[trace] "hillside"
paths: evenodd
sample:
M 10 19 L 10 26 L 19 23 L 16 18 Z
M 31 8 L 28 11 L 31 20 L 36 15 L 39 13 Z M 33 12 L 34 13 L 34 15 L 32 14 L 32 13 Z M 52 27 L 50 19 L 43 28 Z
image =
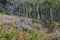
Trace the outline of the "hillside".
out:
M 26 29 L 24 28 L 31 29 L 32 24 L 33 25 L 40 26 L 42 26 L 42 24 L 40 25 L 40 21 L 39 20 L 35 20 L 34 24 L 33 21 L 34 20 L 30 18 L 20 17 L 20 16 L 8 15 L 0 14 L 0 25 L 11 25 L 19 29 L 19 28 L 23 28 Z M 39 21 L 39 23 L 38 25 L 36 21 Z
M 60 0 L 0 0 L 0 40 L 60 40 Z
M 15 15 L 5 15 L 5 14 L 0 14 L 0 38 L 1 40 L 8 40 L 9 39 L 9 40 L 35 40 L 36 39 L 36 40 L 59 40 L 60 39 L 60 31 L 58 30 L 57 29 L 54 31 L 50 33 L 48 33 L 48 29 L 45 28 L 43 28 L 41 21 L 38 20 L 34 20 L 30 18 L 24 18 L 25 17 L 15 16 Z M 11 35 L 13 35 L 12 37 Z M 39 22 L 37 23 L 37 22 Z M 3 34 L 2 34 L 3 33 Z M 5 35 L 6 34 L 6 35 Z M 7 35 L 8 35 L 8 36 Z M 35 36 L 34 36 L 35 35 Z M 7 36 L 7 37 L 6 36 Z M 36 37 L 36 38 L 35 37 Z

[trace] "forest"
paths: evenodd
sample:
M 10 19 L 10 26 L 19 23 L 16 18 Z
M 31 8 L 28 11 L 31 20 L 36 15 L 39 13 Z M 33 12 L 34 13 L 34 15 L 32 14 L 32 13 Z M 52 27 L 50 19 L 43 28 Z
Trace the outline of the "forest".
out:
M 15 27 L 12 26 L 9 31 L 6 32 L 4 32 L 4 30 L 2 30 L 3 28 L 0 28 L 0 38 L 1 40 L 60 40 L 60 36 L 59 37 L 58 36 L 54 38 L 54 37 L 48 39 L 48 36 L 47 39 L 45 37 L 46 35 L 44 35 L 42 34 L 43 36 L 41 37 L 40 32 L 42 29 L 44 29 L 43 31 L 45 31 L 45 29 L 47 29 L 47 31 L 46 34 L 52 34 L 56 32 L 59 32 L 59 33 L 56 33 L 60 35 L 60 29 L 59 29 L 60 28 L 60 0 L 0 0 L 0 14 L 4 14 L 4 15 L 13 15 L 13 16 L 23 17 L 29 19 L 30 18 L 32 19 L 32 22 L 34 22 L 32 23 L 33 26 L 35 26 L 35 25 L 33 25 L 33 23 L 35 23 L 35 21 L 37 21 L 37 24 L 39 23 L 39 25 L 41 24 L 42 25 L 42 27 L 39 26 L 38 29 L 34 27 L 35 29 L 33 30 L 32 31 L 30 29 L 29 32 L 23 31 L 21 32 L 21 31 L 19 31 L 19 29 L 16 29 Z M 21 35 L 21 36 L 15 37 L 16 35 Z M 20 37 L 21 39 L 18 38 Z M 39 20 L 38 22 L 37 20 Z M 37 29 L 36 31 L 35 29 Z M 31 31 L 31 33 L 29 33 Z M 15 36 L 14 34 L 16 34 Z M 25 36 L 27 37 L 25 38 Z M 45 32 L 42 32 L 45 33 Z M 40 22 L 40 21 L 42 21 Z M 2 26 L 0 25 L 2 27 Z M 6 33 L 4 34 L 4 33 Z M 5 35 L 5 34 L 7 34 Z M 10 36 L 10 35 L 12 35 Z M 13 36 L 14 35 L 14 37 Z M 21 37 L 22 36 L 22 38 Z M 37 37 L 35 38 L 35 37 Z M 12 38 L 14 38 L 12 39 Z M 17 38 L 15 39 L 15 38 Z M 24 21 L 24 20 L 23 20 Z M 32 29 L 33 29 L 33 28 Z M 23 29 L 24 30 L 24 29 Z M 31 35 L 31 36 L 30 35 Z M 44 36 L 44 37 L 43 37 Z
M 23 16 L 31 18 L 35 18 L 41 20 L 42 20 L 42 17 L 45 17 L 45 20 L 49 20 L 50 19 L 55 21 L 59 21 L 60 17 L 60 13 L 59 15 L 60 11 L 59 13 L 60 4 L 59 6 L 60 1 L 58 0 L 43 0 L 45 1 L 41 0 L 6 0 L 6 2 L 0 2 L 0 6 L 4 7 L 0 9 L 2 9 L 1 11 L 6 10 L 4 11 L 8 13 L 9 11 L 9 14 L 15 14 L 21 16 Z M 3 9 L 3 8 L 4 8 L 5 9 Z

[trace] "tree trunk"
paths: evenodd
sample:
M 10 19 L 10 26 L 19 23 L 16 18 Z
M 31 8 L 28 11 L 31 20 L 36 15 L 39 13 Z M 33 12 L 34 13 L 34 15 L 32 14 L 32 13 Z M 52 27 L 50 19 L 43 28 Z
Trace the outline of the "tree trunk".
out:
M 37 3 L 37 11 L 38 19 L 40 19 L 39 10 L 38 12 L 39 5 Z
M 51 20 L 53 20 L 53 13 L 51 8 L 50 11 Z
M 26 16 L 28 19 L 28 12 L 26 7 Z

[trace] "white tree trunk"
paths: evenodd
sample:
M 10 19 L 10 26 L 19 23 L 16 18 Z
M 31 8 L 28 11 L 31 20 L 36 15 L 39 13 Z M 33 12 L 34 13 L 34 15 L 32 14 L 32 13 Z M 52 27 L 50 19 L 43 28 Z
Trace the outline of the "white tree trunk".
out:
M 50 14 L 52 21 L 53 19 L 53 13 L 51 8 L 50 10 Z
M 40 19 L 39 10 L 38 12 L 39 5 L 37 5 L 37 9 L 38 19 Z

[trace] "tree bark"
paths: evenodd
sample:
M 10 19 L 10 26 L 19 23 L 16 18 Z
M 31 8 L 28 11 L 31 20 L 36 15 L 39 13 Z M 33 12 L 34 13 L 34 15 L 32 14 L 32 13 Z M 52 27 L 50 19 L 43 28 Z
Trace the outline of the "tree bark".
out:
M 40 19 L 39 10 L 38 12 L 39 5 L 37 3 L 37 11 L 38 19 Z
M 53 20 L 53 13 L 51 8 L 50 11 L 51 20 Z

